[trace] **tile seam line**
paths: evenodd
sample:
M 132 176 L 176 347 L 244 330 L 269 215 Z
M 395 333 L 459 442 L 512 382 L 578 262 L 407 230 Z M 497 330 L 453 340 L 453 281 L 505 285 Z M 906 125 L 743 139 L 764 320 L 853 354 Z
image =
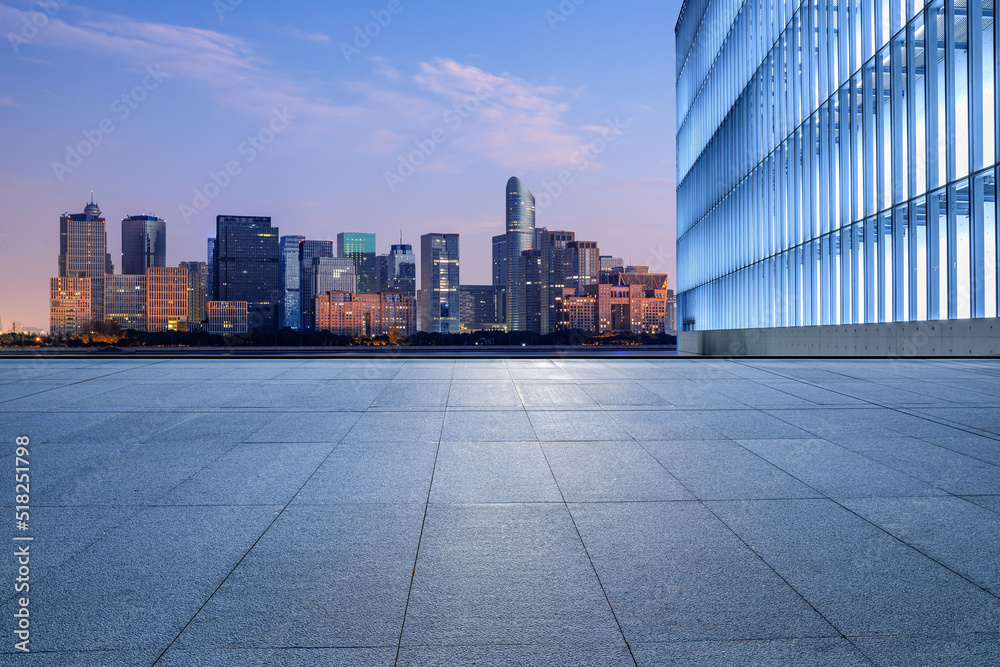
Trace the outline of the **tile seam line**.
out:
M 405 631 L 405 625 L 415 581 L 417 567 L 419 560 L 419 554 L 431 502 L 430 502 L 436 470 L 439 458 L 452 390 L 454 383 L 454 377 L 457 364 L 452 363 L 448 394 L 442 419 L 441 427 L 435 451 L 435 455 L 425 504 L 412 567 L 410 580 L 403 612 L 393 665 L 398 665 L 402 649 L 402 643 Z
M 306 485 L 311 481 L 318 471 L 330 458 L 343 442 L 347 435 L 345 434 L 334 446 L 287 502 L 281 508 L 275 516 L 268 524 L 220 582 L 157 657 L 151 664 L 151 667 L 155 666 L 163 658 L 201 612 L 221 589 L 246 558 L 281 517 Z
M 937 425 L 944 426 L 963 432 L 1000 442 L 1000 435 L 994 434 L 989 434 L 985 431 L 980 432 L 972 427 L 949 423 L 945 420 L 936 419 L 931 416 L 920 413 L 912 413 L 917 409 L 888 405 L 879 403 L 870 399 L 851 396 L 842 392 L 832 389 L 824 387 L 810 380 L 799 378 L 795 378 L 771 371 L 767 371 L 780 377 L 823 390 L 866 403 L 871 406 L 892 411 L 904 415 L 921 419 Z M 730 362 L 754 367 L 741 360 L 734 359 L 729 359 Z M 990 465 L 997 465 L 992 463 L 963 454 L 963 455 Z M 920 440 L 925 439 L 915 436 L 908 436 L 904 433 L 900 432 L 900 437 L 915 437 Z M 876 384 L 872 380 L 866 379 L 860 379 L 860 381 L 872 384 Z M 794 427 L 796 426 L 774 415 L 770 415 Z M 860 409 L 856 406 L 847 406 L 839 409 Z M 777 410 L 777 408 L 759 408 L 760 411 Z M 832 409 L 816 405 L 818 409 Z M 967 407 L 956 403 L 956 408 Z
M 828 618 L 755 549 L 749 544 L 712 509 L 707 502 L 701 499 L 639 441 L 632 439 L 636 444 L 662 468 L 689 494 L 747 549 L 797 596 L 825 622 L 845 641 L 849 643 L 860 655 L 873 665 L 877 664 L 863 651 L 835 624 Z M 740 444 L 726 438 L 738 446 Z M 808 488 L 815 488 L 807 484 Z M 796 478 L 801 483 L 805 484 Z
M 144 364 L 130 368 L 124 369 L 110 373 L 69 383 L 38 392 L 11 399 L 0 401 L 0 405 L 4 405 L 11 402 L 45 394 L 57 390 L 109 377 L 134 370 L 160 365 L 172 361 L 171 358 L 150 363 Z
M 893 540 L 912 550 L 953 574 L 992 597 L 1000 600 L 1000 593 L 995 593 L 967 576 L 930 555 L 920 548 L 906 541 L 845 505 L 838 500 L 826 494 L 822 494 L 830 501 L 850 514 L 855 516 L 891 538 Z M 925 498 L 944 497 L 955 498 L 969 505 L 977 505 L 968 500 L 928 482 L 915 477 L 906 472 L 884 464 L 861 453 L 857 452 L 837 443 L 832 442 L 802 428 L 818 439 L 860 456 L 944 492 L 945 496 L 920 496 Z M 810 488 L 820 492 L 816 487 L 806 482 L 782 467 L 768 460 L 742 445 L 739 441 L 733 440 L 734 444 L 746 450 Z M 774 417 L 785 423 L 792 425 L 779 417 Z
M 526 407 L 525 412 L 536 438 L 537 444 L 562 500 L 562 504 L 567 512 L 585 555 L 600 589 L 634 665 L 639 665 L 631 644 L 626 636 L 620 620 L 616 612 L 584 539 L 556 475 L 549 460 L 542 442 L 538 439 L 538 435 L 531 420 Z M 606 411 L 599 407 L 596 410 L 608 416 Z M 572 383 L 583 391 L 578 382 Z

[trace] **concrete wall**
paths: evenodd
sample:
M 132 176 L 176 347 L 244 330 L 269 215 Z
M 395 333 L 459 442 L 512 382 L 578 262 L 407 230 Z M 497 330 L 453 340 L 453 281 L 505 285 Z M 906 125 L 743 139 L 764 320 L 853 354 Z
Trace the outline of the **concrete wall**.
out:
M 955 357 L 1000 355 L 1000 318 L 970 320 L 875 324 L 679 332 L 678 351 L 681 356 L 867 357 Z

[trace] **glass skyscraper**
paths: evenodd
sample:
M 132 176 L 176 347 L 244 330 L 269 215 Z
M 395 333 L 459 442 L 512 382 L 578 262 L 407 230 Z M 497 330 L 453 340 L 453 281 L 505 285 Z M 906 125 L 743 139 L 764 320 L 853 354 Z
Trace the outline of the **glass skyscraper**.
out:
M 251 329 L 274 330 L 277 325 L 277 304 L 281 295 L 281 284 L 278 228 L 271 226 L 271 217 L 218 216 L 216 241 L 214 255 L 214 301 L 244 301 L 248 303 L 249 325 Z
M 400 292 L 406 296 L 415 297 L 416 291 L 416 258 L 410 245 L 401 243 L 392 246 L 388 259 L 389 283 L 391 290 Z
M 421 237 L 421 285 L 419 309 L 420 309 L 421 330 L 431 333 L 456 334 L 460 332 L 460 283 L 459 234 L 426 234 Z
M 533 248 L 535 229 L 536 204 L 534 196 L 518 178 L 514 177 L 508 180 L 506 194 L 507 278 L 506 287 L 507 303 L 506 307 L 507 323 L 510 331 L 526 331 L 529 325 L 526 320 L 527 306 L 525 299 L 524 271 L 522 265 L 522 253 Z
M 377 289 L 378 273 L 376 254 L 376 235 L 372 233 L 339 233 L 337 237 L 337 257 L 344 258 L 351 258 L 355 264 L 357 279 L 357 292 L 363 294 L 375 294 Z
M 63 278 L 91 279 L 90 321 L 99 322 L 104 320 L 104 276 L 114 274 L 114 269 L 110 254 L 107 253 L 107 241 L 105 220 L 100 209 L 92 198 L 82 214 L 63 214 L 60 218 L 60 252 L 58 260 L 58 277 Z
M 699 331 L 826 325 L 863 325 L 998 317 L 1000 237 L 997 233 L 996 195 L 998 143 L 997 56 L 998 31 L 993 0 L 865 0 L 793 2 L 754 0 L 686 0 L 677 24 L 678 301 L 682 330 Z
M 165 221 L 155 216 L 148 215 L 128 216 L 122 220 L 122 275 L 145 275 L 147 268 L 166 267 L 166 234 Z
M 280 264 L 280 270 L 282 282 L 282 294 L 279 306 L 279 327 L 296 330 L 300 329 L 302 312 L 301 294 L 300 243 L 306 239 L 302 236 L 282 236 L 279 242 Z

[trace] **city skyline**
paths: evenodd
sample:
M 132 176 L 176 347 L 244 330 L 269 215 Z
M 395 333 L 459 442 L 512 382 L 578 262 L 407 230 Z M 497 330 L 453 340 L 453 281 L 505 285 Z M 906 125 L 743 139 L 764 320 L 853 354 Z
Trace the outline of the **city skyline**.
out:
M 341 47 L 382 8 L 351 3 L 336 7 L 306 3 L 281 10 L 244 3 L 219 17 L 210 4 L 201 10 L 132 7 L 126 17 L 106 2 L 61 8 L 32 39 L 2 54 L 0 120 L 19 129 L 0 158 L 0 187 L 9 220 L 0 232 L 0 282 L 25 284 L 24 293 L 4 290 L 0 318 L 44 327 L 47 275 L 33 276 L 23 257 L 57 254 L 47 228 L 55 210 L 76 210 L 92 188 L 110 221 L 109 248 L 121 247 L 117 222 L 138 210 L 168 222 L 168 265 L 200 260 L 217 214 L 270 215 L 284 231 L 332 240 L 339 231 L 354 230 L 396 239 L 402 223 L 405 242 L 415 246 L 423 232 L 459 232 L 468 251 L 463 281 L 490 283 L 490 239 L 503 222 L 494 200 L 495 182 L 517 173 L 547 205 L 543 224 L 593 238 L 609 226 L 621 231 L 607 251 L 645 265 L 652 257 L 673 274 L 673 91 L 645 85 L 646 78 L 672 76 L 672 36 L 653 29 L 656 23 L 672 25 L 680 4 L 639 3 L 635 9 L 657 19 L 638 27 L 606 6 L 580 4 L 572 15 L 562 16 L 558 7 L 520 7 L 533 19 L 524 34 L 532 47 L 513 55 L 504 46 L 513 28 L 500 28 L 491 39 L 472 38 L 478 25 L 503 25 L 499 7 L 473 18 L 449 5 L 403 9 L 364 52 L 347 62 Z M 0 32 L 20 34 L 23 18 L 38 9 L 26 2 L 0 2 Z M 83 143 L 106 116 L 114 127 L 77 167 L 65 148 Z M 423 163 L 392 190 L 386 178 L 412 157 Z M 465 101 L 480 112 L 444 117 Z M 590 47 L 600 34 L 614 62 Z M 437 128 L 446 130 L 447 140 L 433 144 Z M 74 105 L 55 104 L 54 96 L 75 99 Z M 54 162 L 71 169 L 57 178 Z M 559 185 L 563 170 L 571 177 L 569 186 Z M 591 146 L 580 165 L 573 156 Z M 257 151 L 250 162 L 239 150 Z M 417 155 L 421 143 L 434 155 Z M 618 70 L 636 72 L 623 81 Z

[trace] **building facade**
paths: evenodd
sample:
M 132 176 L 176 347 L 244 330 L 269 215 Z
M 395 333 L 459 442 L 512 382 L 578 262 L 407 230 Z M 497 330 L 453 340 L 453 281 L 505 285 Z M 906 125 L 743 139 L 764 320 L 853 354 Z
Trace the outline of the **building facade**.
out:
M 93 319 L 92 304 L 92 296 L 93 292 L 92 279 L 86 278 L 50 278 L 50 332 L 54 335 L 78 335 L 88 333 Z
M 507 284 L 507 236 L 504 234 L 492 237 L 492 264 L 493 284 L 495 292 L 495 299 L 498 323 L 507 324 L 507 296 L 506 292 Z
M 279 270 L 281 277 L 281 297 L 279 303 L 279 328 L 297 330 L 301 329 L 302 313 L 301 290 L 300 243 L 306 240 L 301 236 L 282 236 L 279 241 Z
M 416 297 L 416 258 L 411 245 L 401 243 L 392 246 L 388 260 L 389 282 L 389 291 L 395 291 L 411 297 Z
M 507 305 L 506 310 L 508 329 L 512 331 L 520 331 L 527 330 L 528 323 L 524 319 L 527 313 L 525 287 L 522 281 L 524 271 L 521 266 L 523 253 L 533 248 L 535 232 L 536 203 L 533 195 L 520 179 L 514 177 L 508 180 L 506 192 L 506 244 L 507 254 L 506 271 L 507 277 L 506 290 Z
M 150 332 L 177 331 L 187 330 L 188 315 L 189 283 L 190 272 L 186 268 L 154 267 L 146 270 L 146 330 Z
M 92 293 L 90 298 L 91 310 L 90 316 L 93 321 L 104 321 L 104 275 L 114 274 L 114 267 L 107 249 L 106 222 L 99 207 L 92 199 L 81 214 L 65 214 L 60 217 L 60 252 L 58 260 L 58 278 L 86 278 L 91 280 Z
M 377 289 L 378 271 L 376 255 L 376 235 L 372 233 L 338 233 L 337 238 L 337 258 L 349 258 L 354 262 L 358 285 L 357 292 L 364 294 L 375 294 Z
M 211 301 L 207 304 L 208 320 L 208 333 L 214 335 L 230 336 L 247 334 L 249 330 L 248 321 L 248 302 Z
M 600 280 L 601 265 L 600 260 L 600 251 L 597 243 L 590 241 L 572 241 L 567 244 L 567 249 L 570 254 L 572 273 L 567 280 L 567 286 L 572 286 L 577 295 L 583 295 L 587 293 L 587 287 L 598 284 Z
M 132 330 L 142 332 L 147 331 L 146 316 L 147 299 L 146 294 L 146 275 L 110 275 L 105 277 L 105 320 L 116 322 L 122 330 Z
M 460 290 L 460 323 L 462 331 L 470 331 L 493 330 L 498 327 L 496 308 L 495 290 L 493 285 L 461 285 Z
M 216 238 L 209 238 L 207 241 L 207 258 L 208 274 L 207 301 L 215 300 L 215 252 Z
M 279 250 L 279 230 L 271 225 L 271 217 L 218 216 L 215 250 L 215 287 L 213 296 L 216 301 L 244 301 L 248 303 L 249 323 L 254 329 L 273 330 L 277 325 L 277 305 L 281 295 L 280 255 Z
M 421 281 L 419 327 L 424 331 L 431 333 L 455 334 L 460 332 L 460 306 L 459 297 L 460 279 L 459 234 L 426 234 L 421 237 Z
M 998 243 L 996 205 L 998 138 L 998 28 L 995 2 L 947 0 L 926 3 L 782 3 L 687 0 L 677 23 L 678 304 L 681 329 L 703 333 L 763 329 L 757 336 L 780 346 L 784 328 L 862 325 L 860 329 L 890 339 L 908 323 L 996 318 L 998 311 Z M 830 333 L 821 328 L 794 334 L 815 341 Z M 740 335 L 712 335 L 723 346 Z M 899 352 L 890 341 L 883 353 Z M 927 345 L 924 354 L 946 348 Z
M 166 267 L 166 222 L 156 216 L 146 215 L 126 217 L 122 221 L 122 258 L 121 273 L 128 275 L 144 275 L 147 268 Z
M 188 271 L 188 320 L 189 325 L 202 323 L 207 321 L 207 306 L 208 298 L 207 294 L 208 276 L 207 264 L 203 262 L 182 262 L 178 265 Z
M 374 337 L 386 335 L 397 335 L 401 337 L 407 337 L 416 333 L 416 298 L 394 292 L 387 292 L 371 295 L 334 291 L 316 297 L 315 304 L 317 330 L 345 336 L 365 336 Z

